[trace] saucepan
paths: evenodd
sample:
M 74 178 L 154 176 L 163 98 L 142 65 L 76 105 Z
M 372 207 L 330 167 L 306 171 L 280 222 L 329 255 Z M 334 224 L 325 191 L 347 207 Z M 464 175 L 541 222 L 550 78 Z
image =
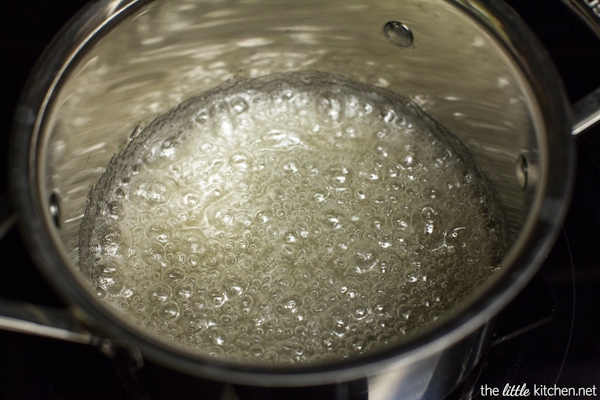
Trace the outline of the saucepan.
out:
M 1 328 L 98 345 L 109 355 L 121 348 L 178 371 L 218 382 L 261 387 L 302 387 L 366 380 L 372 398 L 442 398 L 460 383 L 485 352 L 494 316 L 527 284 L 552 247 L 566 212 L 573 182 L 575 160 L 573 136 L 583 132 L 600 120 L 600 91 L 595 91 L 573 106 L 568 103 L 560 79 L 543 47 L 517 14 L 505 4 L 497 0 L 307 1 L 296 3 L 279 0 L 251 1 L 191 0 L 100 0 L 89 3 L 62 31 L 41 58 L 26 87 L 15 116 L 11 147 L 10 173 L 12 201 L 23 236 L 38 267 L 69 307 L 60 311 L 2 299 Z M 278 81 L 291 75 L 299 88 L 312 82 L 356 82 L 357 88 L 373 88 L 372 100 L 390 94 L 442 132 L 451 132 L 494 190 L 505 225 L 506 248 L 491 277 L 478 283 L 457 305 L 426 326 L 396 342 L 356 356 L 310 363 L 272 364 L 266 360 L 238 361 L 191 349 L 132 318 L 104 300 L 111 289 L 111 269 L 100 285 L 91 283 L 81 247 L 84 221 L 93 217 L 86 209 L 103 185 L 97 183 L 116 154 L 127 154 L 126 147 L 174 116 L 183 116 L 221 91 L 249 96 Z M 597 0 L 564 1 L 600 34 L 600 5 Z M 227 108 L 240 113 L 246 110 L 250 101 L 234 103 L 230 98 Z M 276 188 L 271 199 L 274 203 L 287 194 Z M 148 301 L 173 295 L 156 290 Z M 160 150 L 169 156 L 172 142 L 164 141 Z M 153 253 L 165 268 L 173 260 Z M 234 161 L 243 169 L 248 151 Z M 335 100 L 324 103 L 338 117 Z M 361 252 L 362 261 L 370 263 L 373 254 Z M 287 241 L 299 240 L 298 232 L 286 235 Z M 167 314 L 179 318 L 178 310 L 166 309 Z M 341 181 L 349 179 L 343 167 Z M 213 117 L 224 109 L 216 107 Z M 352 136 L 353 129 L 341 132 Z

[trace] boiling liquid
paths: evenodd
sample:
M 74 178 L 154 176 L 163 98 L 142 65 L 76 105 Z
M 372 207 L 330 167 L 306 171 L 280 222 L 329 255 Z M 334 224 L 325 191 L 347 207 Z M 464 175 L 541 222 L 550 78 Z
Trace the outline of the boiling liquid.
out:
M 229 84 L 187 102 L 146 127 L 113 161 L 91 193 L 81 232 L 81 267 L 91 277 L 99 295 L 136 323 L 166 339 L 209 356 L 258 363 L 310 363 L 328 359 L 344 359 L 390 345 L 419 328 L 431 323 L 467 296 L 497 268 L 505 249 L 504 228 L 492 188 L 460 141 L 407 100 L 387 91 L 325 74 L 305 73 L 275 76 Z

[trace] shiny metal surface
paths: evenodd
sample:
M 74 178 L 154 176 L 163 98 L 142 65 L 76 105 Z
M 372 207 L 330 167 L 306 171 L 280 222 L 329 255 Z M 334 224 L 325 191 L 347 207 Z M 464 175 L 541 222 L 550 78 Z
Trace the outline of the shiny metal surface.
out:
M 71 257 L 77 258 L 79 225 L 87 193 L 107 165 L 110 158 L 127 139 L 131 132 L 190 97 L 231 79 L 253 78 L 275 72 L 309 69 L 331 71 L 355 80 L 390 89 L 413 99 L 438 120 L 458 135 L 475 153 L 486 152 L 478 161 L 498 187 L 514 232 L 520 230 L 525 199 L 522 190 L 514 185 L 513 164 L 523 149 L 530 153 L 532 169 L 536 163 L 535 156 L 535 110 L 530 110 L 530 94 L 517 66 L 506 57 L 492 35 L 483 31 L 458 8 L 447 2 L 409 0 L 398 7 L 395 1 L 381 2 L 367 14 L 365 3 L 325 4 L 316 1 L 293 6 L 281 1 L 241 4 L 230 8 L 218 2 L 205 5 L 196 1 L 149 2 L 142 10 L 100 36 L 93 48 L 85 52 L 53 93 L 56 109 L 48 126 L 48 149 L 45 160 L 47 193 L 58 192 L 62 200 L 61 239 L 67 244 Z M 414 37 L 414 46 L 400 49 L 387 41 L 383 33 L 385 24 L 396 18 L 409 27 Z M 271 9 L 285 9 L 284 18 L 272 19 Z
M 600 37 L 600 1 L 596 0 L 561 0 L 566 4 L 573 9 L 592 30 Z
M 589 130 L 597 125 L 600 121 L 600 87 L 575 103 L 572 108 L 573 114 L 573 127 L 572 131 L 573 135 L 579 135 Z
M 572 134 L 578 135 L 596 126 L 600 121 L 600 87 L 576 102 L 573 106 L 573 127 Z M 577 14 L 600 39 L 600 0 L 561 0 Z
M 559 79 L 538 43 L 520 21 L 509 9 L 496 1 L 451 1 L 419 0 L 368 2 L 241 2 L 233 7 L 222 1 L 165 0 L 160 2 L 138 1 L 99 1 L 90 5 L 63 33 L 37 69 L 15 118 L 12 184 L 21 223 L 37 262 L 48 278 L 78 311 L 81 318 L 165 365 L 212 379 L 253 385 L 300 386 L 367 378 L 376 398 L 439 398 L 450 391 L 478 360 L 487 340 L 486 323 L 524 286 L 551 247 L 561 221 L 570 191 L 574 159 L 566 101 Z M 396 91 L 413 99 L 465 142 L 496 186 L 516 241 L 498 276 L 439 325 L 386 352 L 340 364 L 278 369 L 219 363 L 190 354 L 134 326 L 99 302 L 77 267 L 78 233 L 87 193 L 113 155 L 134 130 L 193 95 L 218 85 L 222 81 L 304 69 L 332 71 L 356 80 Z M 393 45 L 384 35 L 384 25 L 397 20 L 409 28 L 414 40 L 406 47 Z M 520 158 L 527 161 L 527 184 L 525 190 L 516 182 L 515 165 Z
M 0 329 L 29 334 L 83 344 L 96 345 L 100 344 L 102 340 L 90 332 L 89 328 L 84 327 L 78 319 L 69 310 L 50 307 L 46 307 L 14 301 L 1 299 L 0 302 Z

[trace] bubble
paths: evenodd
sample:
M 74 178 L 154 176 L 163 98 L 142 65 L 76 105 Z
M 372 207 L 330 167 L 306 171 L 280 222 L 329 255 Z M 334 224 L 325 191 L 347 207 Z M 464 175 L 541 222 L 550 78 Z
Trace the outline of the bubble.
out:
M 240 303 L 241 308 L 245 313 L 249 313 L 252 309 L 254 304 L 254 297 L 248 294 L 242 294 L 238 299 L 239 305 Z
M 197 255 L 193 254 L 188 256 L 186 262 L 193 267 L 195 267 L 199 265 L 200 261 L 199 257 Z
M 218 100 L 211 105 L 209 109 L 209 113 L 212 118 L 216 118 L 229 116 L 230 112 L 230 110 L 229 106 L 226 101 Z
M 464 237 L 468 235 L 467 228 L 463 226 L 459 226 L 451 229 L 452 230 L 447 231 L 445 237 L 447 247 L 464 247 L 466 238 Z
M 119 187 L 121 188 L 116 188 L 114 191 L 115 195 L 118 199 L 122 199 L 126 196 L 126 192 L 123 188 Z
M 166 255 L 162 246 L 158 243 L 144 242 L 141 247 L 141 258 L 145 265 L 151 267 L 155 267 L 164 268 L 168 266 L 168 263 L 166 259 Z
M 333 332 L 327 331 L 326 331 L 320 335 L 320 340 L 322 348 L 327 351 L 336 349 L 335 348 L 335 347 L 337 340 L 336 336 Z
M 334 94 L 328 93 L 324 93 L 315 98 L 315 103 L 317 114 L 322 118 L 323 122 L 328 123 L 335 123 L 341 120 L 343 116 L 343 111 L 344 105 L 343 98 L 338 97 Z
M 276 208 L 274 211 L 274 215 L 280 220 L 285 220 L 288 215 L 288 211 L 287 210 L 291 207 L 279 207 L 281 208 Z M 273 232 L 278 232 L 278 230 L 273 230 Z
M 370 297 L 370 301 L 371 305 L 370 310 L 372 314 L 382 316 L 389 315 L 389 310 L 388 302 L 385 296 L 378 295 Z
M 200 125 L 204 125 L 209 119 L 209 115 L 207 110 L 202 109 L 197 112 L 195 116 L 195 121 Z
M 183 253 L 188 254 L 201 254 L 205 252 L 204 243 L 204 239 L 201 234 L 197 232 L 189 233 L 183 235 L 180 240 L 180 248 Z
M 286 199 L 287 195 L 286 190 L 282 187 L 280 183 L 274 183 L 270 185 L 269 185 L 266 190 L 267 195 L 272 201 L 276 201 L 277 202 Z
M 325 315 L 322 317 L 324 326 L 332 333 L 337 336 L 342 336 L 348 331 L 350 323 L 351 316 L 349 315 L 348 310 L 340 306 L 336 306 L 326 311 Z
M 241 295 L 245 292 L 246 284 L 245 279 L 241 278 L 242 277 L 236 275 L 230 274 L 220 282 L 223 288 L 228 301 L 236 297 Z
M 326 202 L 327 198 L 328 197 L 326 192 L 324 191 L 317 191 L 313 196 L 314 201 L 318 203 L 322 203 Z
M 159 318 L 166 321 L 173 321 L 177 319 L 180 315 L 180 310 L 178 304 L 174 301 L 169 301 L 159 307 L 157 311 Z
M 194 293 L 194 288 L 192 283 L 185 282 L 181 282 L 174 287 L 174 292 L 176 297 L 183 299 L 190 299 Z
M 351 351 L 352 352 L 358 353 L 362 353 L 367 348 L 368 344 L 368 343 L 366 339 L 361 337 L 354 337 L 347 341 L 347 349 Z
M 129 235 L 122 229 L 117 226 L 109 224 L 102 228 L 98 234 L 99 252 L 99 257 L 120 257 L 126 251 L 125 249 L 130 246 L 131 242 Z
M 205 335 L 206 337 L 208 342 L 216 345 L 221 346 L 225 345 L 226 342 L 228 338 L 228 336 L 225 330 L 218 328 L 210 328 Z
M 366 317 L 369 313 L 369 308 L 367 302 L 359 299 L 353 302 L 352 301 L 351 314 L 354 319 L 360 320 Z
M 314 303 L 311 308 L 311 311 L 316 314 L 322 313 L 327 310 L 328 306 L 328 303 L 324 301 L 318 301 Z
M 303 302 L 302 297 L 297 294 L 286 294 L 279 299 L 277 304 L 276 309 L 279 313 L 284 313 L 297 314 L 302 306 Z
M 284 242 L 289 244 L 293 244 L 298 242 L 300 237 L 298 233 L 296 231 L 292 230 L 288 230 L 283 233 L 283 240 Z
M 381 111 L 381 116 L 383 119 L 387 124 L 391 124 L 393 122 L 398 118 L 397 113 L 395 109 L 386 109 Z
M 315 216 L 315 220 L 323 226 L 324 228 L 337 230 L 342 228 L 342 224 L 347 221 L 345 221 L 345 216 L 343 211 L 336 207 L 329 207 L 325 207 L 319 211 L 319 213 Z
M 380 249 L 374 244 L 367 242 L 359 242 L 351 247 L 350 251 L 350 259 L 348 263 L 351 272 L 359 274 L 367 273 L 375 270 L 380 262 Z
M 328 183 L 332 188 L 336 189 L 340 189 L 347 188 L 351 183 L 353 175 L 352 170 L 350 167 L 340 163 L 335 164 L 331 165 L 325 170 L 325 175 Z
M 181 281 L 185 278 L 186 274 L 184 269 L 177 267 L 171 267 L 173 268 L 169 268 L 163 272 L 163 276 L 162 279 L 170 285 L 173 285 Z
M 231 156 L 229 161 L 232 166 L 236 169 L 242 171 L 246 171 L 250 168 L 251 164 L 251 161 L 249 157 L 245 154 L 240 152 L 236 152 Z
M 245 112 L 249 109 L 249 105 L 248 104 L 243 98 L 239 97 L 236 97 L 231 100 L 230 105 L 231 103 L 231 109 L 237 114 L 241 114 Z
M 154 241 L 165 244 L 169 241 L 172 235 L 172 227 L 169 223 L 162 221 L 154 221 L 149 224 L 146 230 L 146 236 L 149 240 Z
M 202 200 L 200 196 L 198 194 L 194 193 L 188 193 L 183 196 L 183 204 L 186 209 L 191 209 L 196 208 L 201 204 Z
M 282 168 L 283 172 L 287 175 L 291 175 L 296 174 L 299 172 L 299 167 L 298 162 L 294 159 L 284 159 L 282 163 Z
M 170 197 L 170 191 L 168 186 L 162 182 L 151 180 L 148 181 L 143 181 L 139 182 L 136 186 L 131 192 L 131 196 L 135 202 L 137 197 L 138 198 L 145 201 L 150 205 L 166 204 Z
M 422 208 L 416 217 L 415 223 L 419 225 L 422 230 L 424 235 L 428 236 L 438 234 L 438 232 L 443 226 L 442 222 L 443 216 L 437 210 L 429 206 L 427 206 Z
M 208 223 L 217 228 L 225 228 L 229 227 L 233 225 L 235 221 L 235 210 L 228 208 L 221 207 L 219 204 L 214 204 L 207 208 L 205 213 Z
M 172 295 L 172 291 L 170 286 L 165 283 L 159 283 L 149 288 L 148 292 L 148 296 L 149 300 L 152 304 L 157 303 L 163 303 L 170 299 Z
M 116 220 L 122 219 L 126 218 L 127 212 L 127 208 L 126 204 L 120 201 L 110 201 L 106 206 L 106 215 L 110 218 Z
M 207 295 L 210 302 L 210 305 L 214 307 L 221 307 L 226 303 L 228 299 L 227 295 L 223 290 L 214 288 L 208 291 Z
M 118 294 L 123 286 L 121 274 L 121 268 L 118 264 L 113 262 L 108 264 L 98 266 L 97 270 L 99 271 L 96 281 L 97 286 L 102 289 L 102 290 L 111 294 Z
M 441 197 L 441 191 L 433 187 L 427 187 L 423 189 L 422 194 L 423 199 L 428 200 L 435 200 Z
M 170 137 L 162 142 L 158 150 L 158 155 L 162 158 L 173 159 L 176 153 L 177 143 L 178 141 L 176 137 Z
M 371 197 L 371 201 L 373 204 L 374 205 L 379 207 L 384 205 L 386 202 L 386 198 L 385 194 L 381 193 L 376 193 Z

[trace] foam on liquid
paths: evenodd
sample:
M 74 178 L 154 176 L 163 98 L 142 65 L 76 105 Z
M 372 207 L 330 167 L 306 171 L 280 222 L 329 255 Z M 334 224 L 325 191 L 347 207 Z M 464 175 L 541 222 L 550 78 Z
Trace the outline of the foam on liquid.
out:
M 91 193 L 81 232 L 81 262 L 101 297 L 137 323 L 180 345 L 214 357 L 260 363 L 310 363 L 323 360 L 344 359 L 390 345 L 419 328 L 434 321 L 468 295 L 496 269 L 505 250 L 504 227 L 490 183 L 481 174 L 461 142 L 407 100 L 388 91 L 359 84 L 340 77 L 316 73 L 279 75 L 229 84 L 191 100 L 150 124 L 116 157 Z

